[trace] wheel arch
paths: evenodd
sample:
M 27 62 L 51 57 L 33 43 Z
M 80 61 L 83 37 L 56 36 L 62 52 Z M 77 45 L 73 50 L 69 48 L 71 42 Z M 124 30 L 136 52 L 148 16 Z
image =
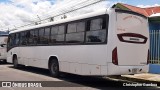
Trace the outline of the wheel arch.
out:
M 50 56 L 48 60 L 48 70 L 49 68 L 50 63 L 53 59 L 58 61 L 58 65 L 59 63 L 59 61 L 57 56 Z
M 12 64 L 13 62 L 15 57 L 17 57 L 17 55 L 15 54 L 13 54 L 12 59 Z

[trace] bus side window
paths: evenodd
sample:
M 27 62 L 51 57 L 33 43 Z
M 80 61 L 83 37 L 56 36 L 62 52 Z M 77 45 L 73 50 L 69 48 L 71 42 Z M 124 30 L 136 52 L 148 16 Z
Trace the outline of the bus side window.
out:
M 18 38 L 18 34 L 15 33 L 11 35 L 13 35 L 12 39 L 13 38 L 12 46 L 17 46 L 19 41 Z
M 34 32 L 33 40 L 33 44 L 36 45 L 38 42 L 38 29 L 35 29 Z
M 67 34 L 68 33 L 76 32 L 76 23 L 70 23 L 72 24 L 68 24 Z
M 16 46 L 19 45 L 20 39 L 20 33 L 16 33 L 15 36 L 15 44 Z
M 44 39 L 44 44 L 49 44 L 50 40 L 50 27 L 46 27 L 48 28 L 45 28 Z
M 51 31 L 51 44 L 60 44 L 64 43 L 64 38 L 65 34 L 64 36 L 65 32 L 65 25 L 61 25 L 59 26 L 52 26 Z
M 59 44 L 65 43 L 64 42 L 65 30 L 65 25 L 60 25 L 58 30 L 58 34 L 56 39 L 56 43 Z
M 90 28 L 86 28 L 90 30 L 87 30 L 86 35 L 86 43 L 104 43 L 106 40 L 106 18 L 100 17 L 98 18 L 92 19 L 86 22 L 88 23 L 87 26 L 87 27 L 91 27 Z
M 33 40 L 34 40 L 33 36 L 34 38 L 34 30 L 30 30 L 32 31 L 28 31 L 27 37 L 28 39 L 28 44 L 30 45 L 34 45 Z
M 21 35 L 20 38 L 20 45 L 26 45 L 27 43 L 26 32 L 21 32 L 20 35 Z
M 13 35 L 11 35 L 13 34 L 9 35 L 8 40 L 8 45 L 7 43 L 8 47 L 9 48 L 10 48 L 14 45 L 12 45 L 13 41 Z
M 30 45 L 31 43 L 31 37 L 30 32 L 32 31 L 26 31 L 26 35 L 27 45 Z
M 44 28 L 40 28 L 42 29 L 39 29 L 39 37 L 38 44 L 43 44 L 45 40 L 44 37 Z
M 10 48 L 10 40 L 11 42 L 10 38 L 10 34 L 8 37 L 7 44 L 7 48 Z
M 56 36 L 58 33 L 58 26 L 52 26 L 51 29 L 51 44 L 55 44 L 56 42 Z
M 76 22 L 78 23 L 74 23 L 68 24 L 66 38 L 66 43 L 76 44 L 79 43 L 83 43 L 84 41 L 84 36 L 85 26 L 85 22 Z
M 98 30 L 102 29 L 102 18 L 97 18 L 99 19 L 95 19 L 91 20 L 90 26 L 90 30 Z
M 59 26 L 58 34 L 64 34 L 65 32 L 65 25 L 60 25 L 62 26 Z
M 85 22 L 81 22 L 77 23 L 77 32 L 80 32 L 83 31 L 81 32 L 85 31 Z

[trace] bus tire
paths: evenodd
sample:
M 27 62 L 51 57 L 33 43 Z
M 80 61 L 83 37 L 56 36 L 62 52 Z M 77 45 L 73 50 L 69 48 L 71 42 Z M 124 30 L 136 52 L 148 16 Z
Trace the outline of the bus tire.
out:
M 60 72 L 59 71 L 59 67 L 58 60 L 56 59 L 52 59 L 49 63 L 49 70 L 52 77 L 59 77 Z
M 18 61 L 17 56 L 14 56 L 13 59 L 13 66 L 14 68 L 18 68 Z
M 7 60 L 3 60 L 2 63 L 5 64 L 7 63 Z

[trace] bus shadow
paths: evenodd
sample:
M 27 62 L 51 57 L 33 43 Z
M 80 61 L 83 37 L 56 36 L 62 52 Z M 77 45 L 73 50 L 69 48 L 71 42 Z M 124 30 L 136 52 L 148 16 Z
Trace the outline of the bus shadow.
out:
M 19 70 L 33 73 L 38 74 L 45 75 L 46 76 L 50 76 L 49 70 L 41 68 L 34 67 L 26 66 L 21 66 L 18 68 L 14 68 L 13 65 L 8 67 L 10 68 Z
M 135 90 L 135 88 L 136 87 L 123 87 L 123 83 L 127 83 L 128 82 L 121 81 L 117 81 L 101 77 L 87 76 L 73 75 L 75 74 L 62 73 L 60 77 L 57 79 L 59 79 L 66 82 L 71 83 L 73 84 L 73 88 L 76 83 L 76 88 L 78 84 L 78 87 L 89 87 L 99 89 L 110 89 L 114 90 L 117 89 L 121 90 L 130 88 L 128 89 L 133 90 Z M 27 66 L 28 67 L 22 67 L 17 69 L 20 70 L 33 73 L 38 74 L 44 75 L 46 76 L 50 76 L 51 78 L 49 70 L 40 68 Z M 155 88 L 151 87 L 152 88 L 146 87 L 138 87 L 140 88 L 136 88 L 138 90 L 145 89 L 143 90 L 148 90 L 152 89 L 156 90 Z M 12 66 L 9 66 L 9 68 L 11 68 L 16 69 Z
M 6 61 L 0 61 L 0 65 L 4 65 L 11 64 L 6 62 Z

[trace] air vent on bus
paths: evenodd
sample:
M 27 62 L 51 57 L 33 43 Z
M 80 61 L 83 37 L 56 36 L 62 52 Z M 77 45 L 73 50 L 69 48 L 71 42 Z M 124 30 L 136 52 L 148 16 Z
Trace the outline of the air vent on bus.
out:
M 117 51 L 117 47 L 113 49 L 112 54 L 112 63 L 116 65 L 118 65 L 118 58 Z

